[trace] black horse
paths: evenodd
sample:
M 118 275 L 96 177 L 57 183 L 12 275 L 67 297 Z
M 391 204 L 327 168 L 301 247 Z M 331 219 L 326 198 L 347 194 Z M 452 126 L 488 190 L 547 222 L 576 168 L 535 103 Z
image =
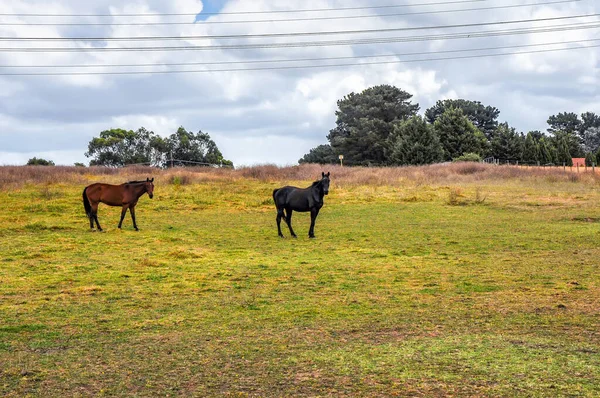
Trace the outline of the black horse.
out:
M 292 237 L 297 237 L 292 228 L 291 222 L 293 211 L 304 212 L 310 211 L 311 215 L 311 223 L 309 233 L 309 238 L 315 238 L 314 232 L 315 220 L 323 204 L 324 195 L 328 194 L 330 179 L 329 180 L 330 173 L 322 173 L 322 179 L 313 183 L 310 187 L 304 189 L 291 186 L 287 186 L 273 191 L 273 197 L 277 210 L 277 216 L 276 218 L 279 236 L 284 237 L 281 230 L 280 224 L 282 217 L 288 225 Z

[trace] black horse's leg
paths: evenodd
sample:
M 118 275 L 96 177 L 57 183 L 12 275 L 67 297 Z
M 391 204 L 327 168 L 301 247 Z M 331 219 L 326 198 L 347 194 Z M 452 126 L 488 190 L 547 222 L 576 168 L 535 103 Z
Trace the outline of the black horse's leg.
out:
M 285 236 L 282 233 L 280 225 L 282 216 L 285 220 L 286 218 L 283 212 L 283 209 L 277 208 L 277 215 L 276 219 L 278 231 L 278 236 L 282 238 Z
M 93 216 L 95 220 L 98 230 L 101 231 L 103 230 L 100 225 L 98 220 L 97 213 L 97 208 L 94 212 L 93 210 Z
M 88 217 L 90 224 L 90 229 L 94 230 L 94 218 L 92 210 L 90 210 L 89 214 L 88 212 Z
M 309 238 L 315 238 L 314 231 L 315 222 L 319 212 L 319 209 L 317 208 L 312 208 L 311 211 L 311 223 L 309 231 Z
M 122 225 L 122 223 L 126 214 L 127 210 L 128 207 L 125 204 L 122 208 L 122 211 L 119 224 L 118 223 L 118 228 L 121 229 Z
M 135 230 L 138 231 L 140 231 L 139 230 L 136 223 L 135 210 L 135 206 L 132 206 L 129 208 L 131 215 L 134 227 Z
M 292 227 L 291 223 L 292 219 L 292 210 L 289 208 L 287 208 L 286 211 L 286 216 L 285 220 L 287 224 L 290 231 L 291 235 L 293 238 L 297 238 L 297 236 L 293 230 Z

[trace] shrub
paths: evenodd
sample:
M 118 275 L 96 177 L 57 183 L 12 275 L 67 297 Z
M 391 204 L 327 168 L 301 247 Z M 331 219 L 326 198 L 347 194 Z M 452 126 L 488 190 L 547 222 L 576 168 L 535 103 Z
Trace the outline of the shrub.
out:
M 459 157 L 453 159 L 453 162 L 481 162 L 482 160 L 481 156 L 479 154 L 475 153 L 465 153 Z
M 459 198 L 463 196 L 460 188 L 450 188 L 448 199 L 447 203 L 450 205 L 455 206 L 462 204 L 462 203 Z
M 173 175 L 171 179 L 171 184 L 178 186 L 181 185 L 188 185 L 192 183 L 190 175 L 186 174 L 176 174 L 178 175 Z
M 34 158 L 29 159 L 27 163 L 27 165 L 31 165 L 48 166 L 55 166 L 55 164 L 53 161 L 40 158 L 32 157 Z

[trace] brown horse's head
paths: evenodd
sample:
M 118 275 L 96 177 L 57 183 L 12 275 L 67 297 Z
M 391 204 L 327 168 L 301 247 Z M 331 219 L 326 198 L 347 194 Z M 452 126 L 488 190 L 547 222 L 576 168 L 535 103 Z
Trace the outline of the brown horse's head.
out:
M 145 187 L 148 194 L 151 199 L 153 198 L 153 194 L 154 186 L 153 184 L 154 178 L 151 179 L 149 178 L 148 177 L 145 183 Z

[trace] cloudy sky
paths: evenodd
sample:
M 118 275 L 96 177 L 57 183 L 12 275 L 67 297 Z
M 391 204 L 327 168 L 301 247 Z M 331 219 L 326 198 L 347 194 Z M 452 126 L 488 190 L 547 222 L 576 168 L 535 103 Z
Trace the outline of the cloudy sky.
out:
M 421 107 L 421 114 L 438 99 L 457 98 L 477 100 L 500 109 L 500 119 L 523 131 L 546 128 L 547 116 L 563 111 L 600 111 L 598 62 L 600 18 L 550 19 L 600 13 L 600 2 L 593 0 L 566 1 L 552 0 L 377 0 L 311 0 L 301 1 L 267 0 L 135 0 L 126 2 L 105 0 L 17 1 L 0 0 L 0 13 L 20 15 L 0 17 L 0 164 L 23 164 L 34 155 L 54 160 L 58 165 L 90 161 L 84 155 L 89 141 L 103 130 L 113 128 L 137 129 L 142 126 L 166 137 L 180 127 L 209 133 L 226 157 L 238 165 L 273 163 L 293 164 L 311 148 L 326 141 L 326 135 L 335 122 L 336 101 L 352 91 L 358 92 L 372 85 L 391 84 L 410 92 Z M 380 30 L 375 32 L 348 34 L 218 38 L 189 38 L 203 36 L 347 31 L 351 30 Z M 174 40 L 119 41 L 87 40 L 46 41 L 39 38 L 128 38 L 140 36 L 186 38 Z M 98 48 L 196 46 L 204 49 L 160 51 L 105 51 Z M 570 47 L 578 50 L 543 52 L 495 57 L 463 58 L 467 56 L 496 53 L 536 51 Z M 145 74 L 97 74 L 109 72 L 168 71 L 192 71 L 187 73 Z M 31 52 L 23 48 L 73 48 L 68 52 Z M 486 23 L 535 19 L 549 20 L 514 24 L 483 25 Z M 206 69 L 272 68 L 258 71 L 206 71 Z M 10 76 L 16 73 L 49 73 L 63 75 Z M 310 45 L 297 43 L 335 41 L 337 45 Z M 482 25 L 450 28 L 430 27 L 476 23 Z M 26 16 L 22 14 L 65 14 L 61 17 Z M 523 34 L 523 29 L 540 29 L 544 32 Z M 431 40 L 431 35 L 451 35 L 442 40 Z M 511 34 L 489 36 L 491 31 L 506 31 Z M 511 48 L 465 52 L 461 51 L 499 47 Z M 348 64 L 352 66 L 317 67 L 326 64 Z M 267 43 L 271 48 L 247 47 Z M 467 32 L 470 37 L 456 38 L 460 32 Z M 28 37 L 37 40 L 21 41 L 10 39 Z M 425 27 L 429 29 L 388 30 Z M 107 66 L 145 64 L 150 66 Z M 288 12 L 301 9 L 315 12 Z M 434 61 L 430 58 L 455 58 Z M 238 45 L 246 48 L 223 48 Z

